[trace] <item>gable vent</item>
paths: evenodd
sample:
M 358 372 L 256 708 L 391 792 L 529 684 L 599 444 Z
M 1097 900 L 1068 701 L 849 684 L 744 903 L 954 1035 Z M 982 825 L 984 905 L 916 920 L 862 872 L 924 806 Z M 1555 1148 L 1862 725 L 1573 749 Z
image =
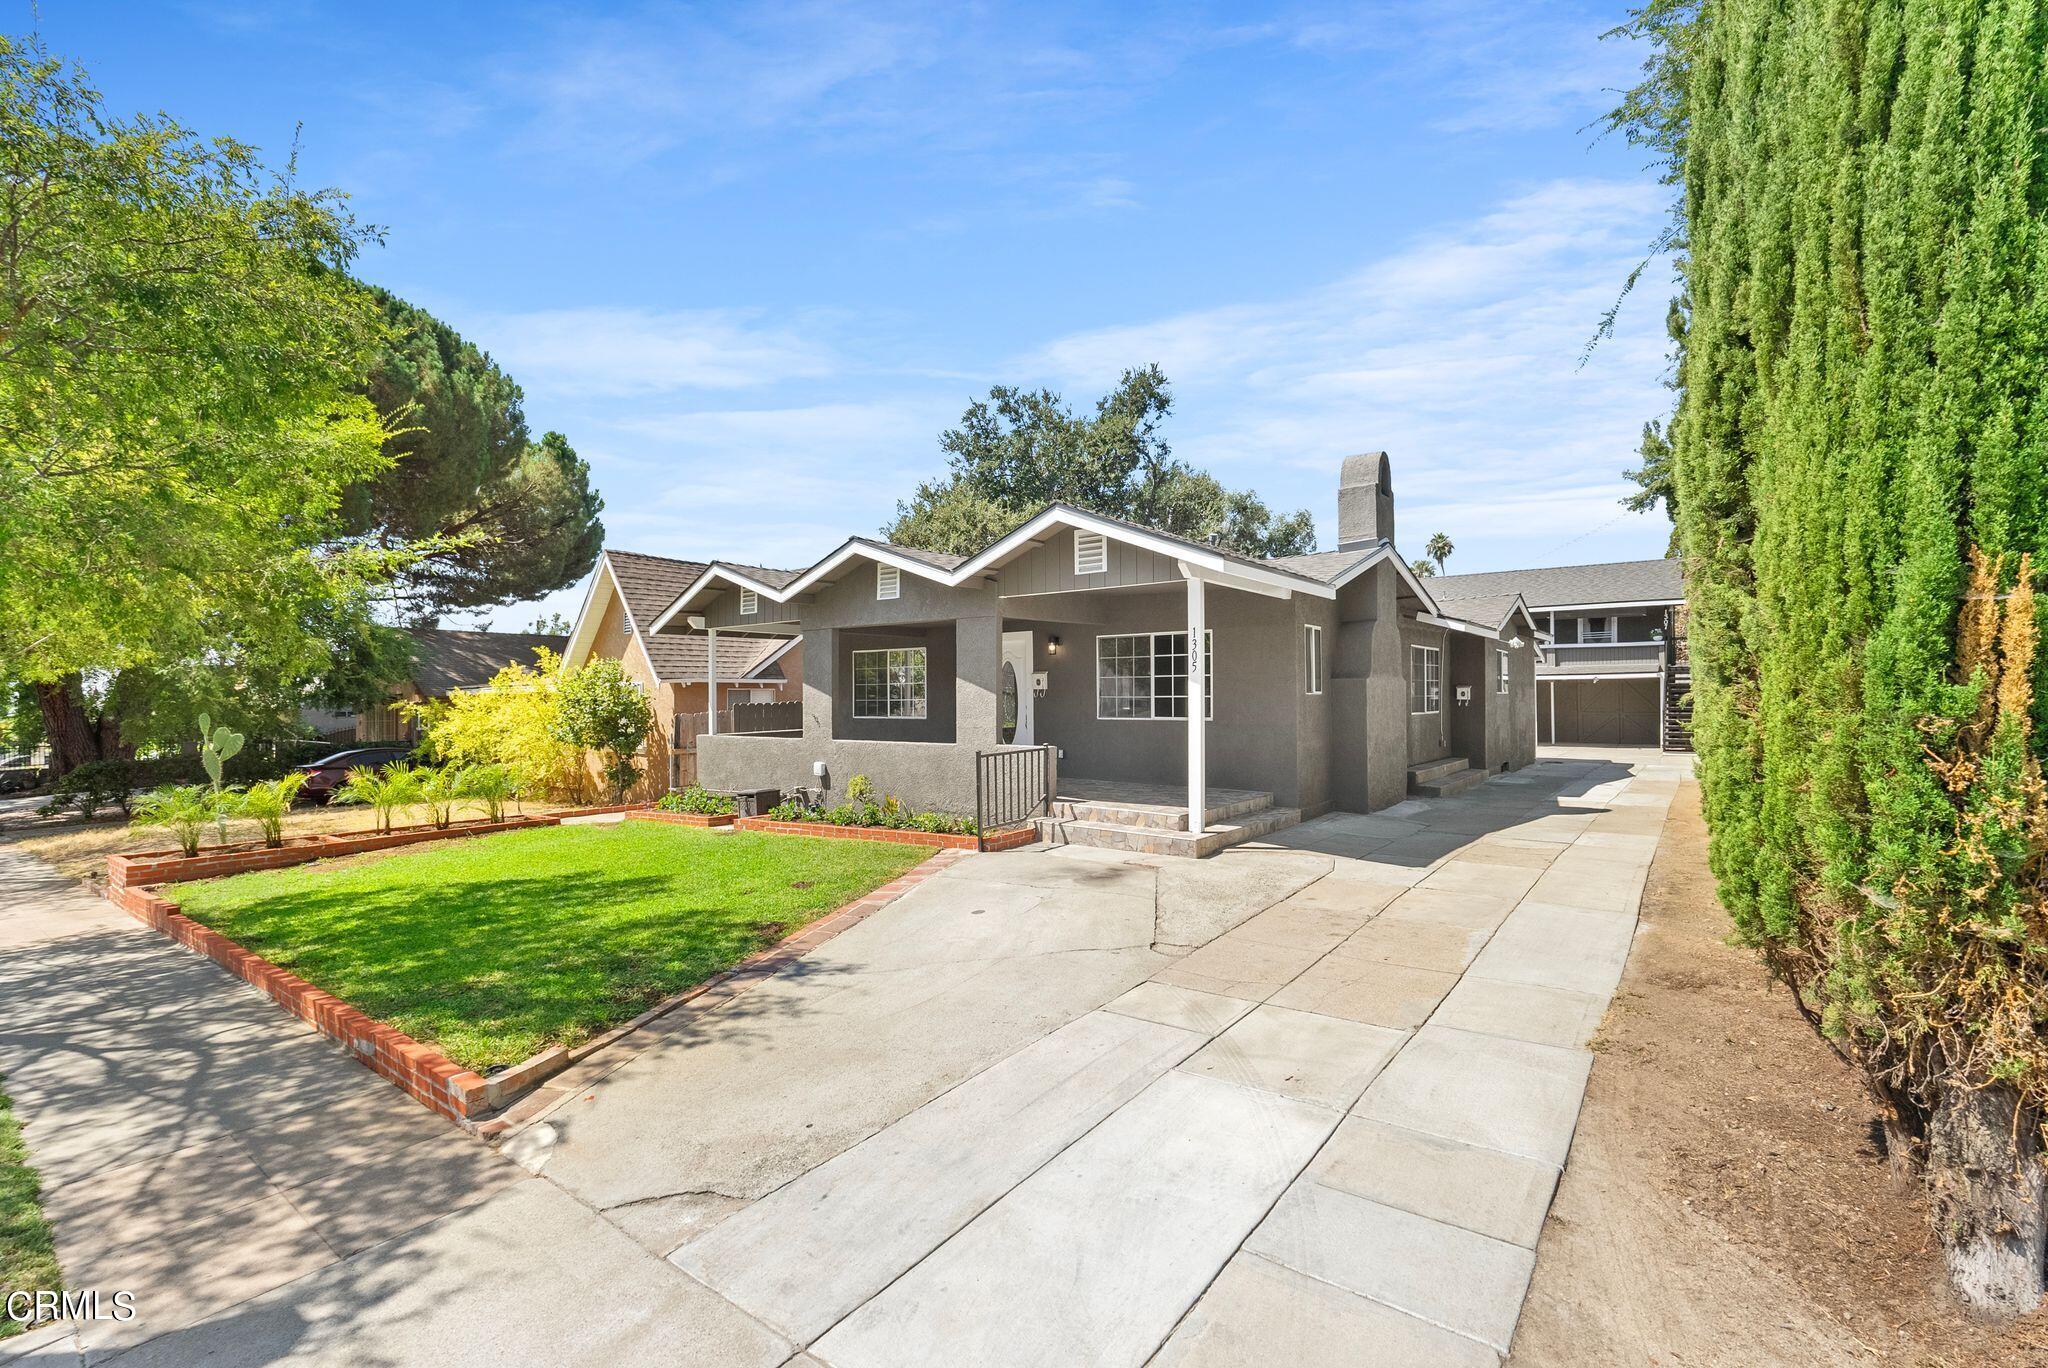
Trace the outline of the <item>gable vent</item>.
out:
M 900 567 L 885 564 L 877 566 L 877 600 L 892 600 L 900 597 Z
M 1074 572 L 1078 575 L 1104 574 L 1108 568 L 1107 539 L 1101 532 L 1076 531 L 1074 538 Z
M 743 616 L 751 616 L 758 613 L 758 596 L 755 590 L 742 588 L 740 592 L 739 601 L 739 613 Z

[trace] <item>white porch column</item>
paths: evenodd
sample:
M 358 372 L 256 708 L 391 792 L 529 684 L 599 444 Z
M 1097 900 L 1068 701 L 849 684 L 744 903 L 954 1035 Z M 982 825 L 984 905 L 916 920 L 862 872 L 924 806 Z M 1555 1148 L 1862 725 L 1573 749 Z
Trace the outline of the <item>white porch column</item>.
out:
M 1204 644 L 1206 625 L 1205 583 L 1202 579 L 1191 576 L 1187 579 L 1188 593 L 1188 696 L 1187 700 L 1188 830 L 1197 836 L 1203 832 L 1206 807 L 1206 701 L 1208 690 Z
M 708 705 L 706 732 L 715 735 L 718 731 L 718 696 L 717 657 L 718 632 L 714 629 L 707 631 L 707 657 L 706 674 Z

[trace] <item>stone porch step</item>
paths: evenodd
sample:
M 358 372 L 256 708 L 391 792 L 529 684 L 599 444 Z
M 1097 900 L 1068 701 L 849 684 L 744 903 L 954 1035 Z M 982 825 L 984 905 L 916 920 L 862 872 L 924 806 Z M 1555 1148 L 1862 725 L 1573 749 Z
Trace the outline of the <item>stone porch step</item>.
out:
M 1436 782 L 1456 772 L 1468 769 L 1470 764 L 1465 758 L 1452 756 L 1407 767 L 1410 789 L 1418 784 Z
M 1298 823 L 1302 817 L 1298 809 L 1265 807 L 1232 820 L 1215 822 L 1197 836 L 1181 828 L 1148 827 L 1114 822 L 1050 818 L 1038 820 L 1040 839 L 1052 844 L 1068 844 L 1149 854 L 1199 858 L 1229 846 L 1256 839 Z
M 1428 798 L 1444 798 L 1463 792 L 1484 782 L 1487 777 L 1486 771 L 1472 769 L 1466 759 L 1452 757 L 1408 767 L 1408 790 L 1411 795 Z
M 1051 803 L 1051 816 L 1054 820 L 1102 823 L 1158 830 L 1187 831 L 1187 812 L 1184 806 L 1142 801 L 1060 796 Z M 1205 825 L 1221 824 L 1269 808 L 1273 802 L 1271 793 L 1225 790 L 1220 793 L 1212 792 L 1204 813 Z

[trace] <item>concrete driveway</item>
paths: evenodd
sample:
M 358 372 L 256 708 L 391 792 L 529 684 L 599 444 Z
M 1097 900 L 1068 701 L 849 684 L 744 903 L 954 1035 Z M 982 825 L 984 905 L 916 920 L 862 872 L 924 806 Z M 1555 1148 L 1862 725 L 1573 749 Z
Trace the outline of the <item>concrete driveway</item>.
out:
M 738 997 L 663 1019 L 564 1079 L 558 1103 L 504 1146 L 523 1171 L 424 1225 L 335 1259 L 121 1356 L 122 1363 L 666 1363 L 734 1365 L 1091 1364 L 1495 1364 L 1510 1342 L 1558 1169 L 1567 1159 L 1595 1029 L 1628 954 L 1642 882 L 1688 756 L 1554 757 L 1456 798 L 1323 819 L 1200 863 L 1063 848 L 971 857 Z

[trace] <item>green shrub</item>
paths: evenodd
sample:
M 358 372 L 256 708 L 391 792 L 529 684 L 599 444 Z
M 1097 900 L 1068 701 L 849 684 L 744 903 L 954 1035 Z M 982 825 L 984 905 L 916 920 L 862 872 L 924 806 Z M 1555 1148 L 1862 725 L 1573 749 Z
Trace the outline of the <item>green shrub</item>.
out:
M 846 801 L 832 806 L 810 805 L 799 799 L 786 799 L 767 813 L 774 820 L 884 829 L 911 830 L 940 834 L 975 835 L 977 827 L 971 818 L 929 811 L 914 812 L 893 795 L 885 795 L 878 803 L 871 780 L 858 774 L 848 781 Z
M 303 772 L 293 772 L 275 780 L 253 783 L 242 793 L 236 806 L 236 814 L 258 824 L 266 847 L 276 848 L 282 845 L 284 819 L 289 813 L 299 790 L 307 778 Z
M 223 801 L 239 802 L 240 795 L 218 793 L 203 785 L 165 785 L 143 794 L 133 805 L 133 828 L 167 831 L 174 838 L 185 856 L 197 856 L 205 828 L 221 818 Z
M 457 805 L 469 796 L 465 791 L 468 780 L 466 768 L 458 766 L 443 766 L 438 768 L 420 767 L 411 771 L 417 778 L 415 802 L 426 808 L 430 824 L 438 829 L 445 829 L 452 824 Z
M 708 815 L 729 815 L 736 812 L 736 801 L 729 796 L 716 794 L 699 786 L 694 785 L 680 791 L 664 794 L 657 802 L 656 807 L 662 811 Z
M 478 805 L 487 821 L 496 823 L 503 819 L 506 806 L 519 796 L 519 781 L 512 767 L 504 764 L 485 764 L 461 767 L 460 773 L 459 796 Z
M 646 695 L 615 660 L 598 659 L 561 679 L 552 733 L 558 740 L 599 753 L 615 801 L 623 801 L 624 793 L 640 778 L 636 754 L 647 743 L 654 726 L 654 716 Z
M 130 794 L 139 781 L 136 762 L 124 760 L 98 760 L 84 763 L 67 772 L 54 786 L 50 798 L 37 809 L 41 815 L 52 816 L 69 809 L 76 809 L 87 819 L 94 817 L 101 808 L 118 807 L 125 814 L 130 812 Z
M 408 766 L 392 765 L 381 770 L 365 767 L 352 768 L 344 783 L 334 791 L 334 801 L 371 806 L 377 814 L 377 830 L 381 833 L 391 832 L 393 813 L 421 802 L 419 773 Z

